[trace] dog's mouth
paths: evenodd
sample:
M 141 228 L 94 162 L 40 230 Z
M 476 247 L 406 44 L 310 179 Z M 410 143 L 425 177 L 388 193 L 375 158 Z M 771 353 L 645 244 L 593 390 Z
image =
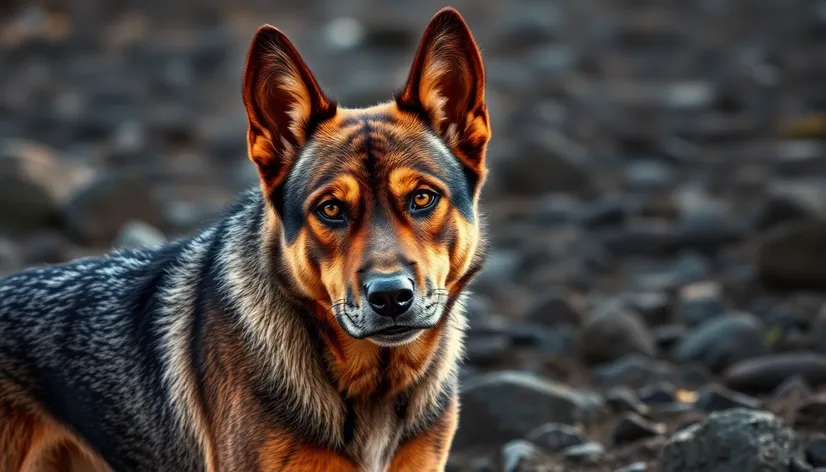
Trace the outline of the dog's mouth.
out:
M 379 316 L 370 310 L 346 304 L 342 304 L 334 308 L 334 313 L 342 329 L 350 336 L 357 339 L 367 339 L 377 344 L 388 346 L 394 346 L 403 344 L 413 341 L 423 332 L 436 326 L 443 315 L 444 303 L 434 302 L 412 310 L 406 314 L 394 319 L 387 317 Z

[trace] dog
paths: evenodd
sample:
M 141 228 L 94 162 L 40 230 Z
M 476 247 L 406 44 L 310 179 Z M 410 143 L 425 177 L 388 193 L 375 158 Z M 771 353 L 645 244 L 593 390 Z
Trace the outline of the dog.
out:
M 443 471 L 459 419 L 458 375 L 466 323 L 462 310 L 469 284 L 485 262 L 485 228 L 478 200 L 487 175 L 485 153 L 491 135 L 485 97 L 485 73 L 479 48 L 461 14 L 450 8 L 439 11 L 427 25 L 405 84 L 385 103 L 362 109 L 344 109 L 325 94 L 292 43 L 278 29 L 265 24 L 254 34 L 245 63 L 242 98 L 248 115 L 248 154 L 261 180 L 230 205 L 223 216 L 191 237 L 140 249 L 120 250 L 55 265 L 29 268 L 0 280 L 0 472 L 115 471 Z

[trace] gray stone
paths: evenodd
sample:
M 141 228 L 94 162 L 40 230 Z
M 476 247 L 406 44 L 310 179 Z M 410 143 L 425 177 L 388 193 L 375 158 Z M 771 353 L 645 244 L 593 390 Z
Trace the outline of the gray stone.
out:
M 722 292 L 722 288 L 718 283 L 710 281 L 694 283 L 681 288 L 678 295 L 677 310 L 678 319 L 687 325 L 693 327 L 723 314 L 726 309 L 726 304 Z
M 132 220 L 123 225 L 115 241 L 114 246 L 121 249 L 135 249 L 147 246 L 159 245 L 167 242 L 166 236 L 158 229 L 139 220 Z
M 674 358 L 681 363 L 699 362 L 714 372 L 719 372 L 740 361 L 768 353 L 769 349 L 763 334 L 763 325 L 757 318 L 749 314 L 732 314 L 709 320 L 699 326 L 679 343 L 674 352 Z
M 586 439 L 576 427 L 559 423 L 549 423 L 540 426 L 527 434 L 526 439 L 540 447 L 544 450 L 553 453 L 561 451 L 569 447 L 579 445 L 585 443 Z
M 460 398 L 462 407 L 460 425 L 454 441 L 454 447 L 458 449 L 474 446 L 497 445 L 512 439 L 524 437 L 538 426 L 547 423 L 572 424 L 591 421 L 604 405 L 602 399 L 596 394 L 580 391 L 531 373 L 519 371 L 501 371 L 473 377 L 462 386 Z
M 611 302 L 600 308 L 583 326 L 580 343 L 582 356 L 585 361 L 591 363 L 598 363 L 611 362 L 629 354 L 641 354 L 651 358 L 655 352 L 654 342 L 649 330 L 637 315 L 624 308 L 621 303 L 615 303 Z
M 816 387 L 826 384 L 826 354 L 802 352 L 789 352 L 768 355 L 742 361 L 731 366 L 725 373 L 725 380 L 727 385 L 735 390 L 756 393 L 768 393 L 774 390 L 788 378 L 799 375 L 811 385 Z
M 525 471 L 523 465 L 527 462 L 540 456 L 541 454 L 538 448 L 530 442 L 523 440 L 517 439 L 504 444 L 501 450 L 503 470 L 505 472 L 516 472 Z
M 762 282 L 770 287 L 785 289 L 804 289 L 821 290 L 826 289 L 826 273 L 823 269 L 826 265 L 826 219 L 819 219 L 781 227 L 762 241 L 758 251 L 758 275 Z
M 796 443 L 794 432 L 777 417 L 768 412 L 742 409 L 734 409 L 723 412 L 711 414 L 706 421 L 691 426 L 677 433 L 666 442 L 661 455 L 660 468 L 661 472 L 752 472 L 756 471 L 773 472 L 788 472 L 795 456 Z

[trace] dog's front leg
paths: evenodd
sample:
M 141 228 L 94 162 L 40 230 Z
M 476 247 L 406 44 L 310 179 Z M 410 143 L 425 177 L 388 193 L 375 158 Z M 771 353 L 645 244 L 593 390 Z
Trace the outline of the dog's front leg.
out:
M 458 425 L 458 401 L 454 399 L 443 415 L 434 422 L 429 429 L 402 444 L 392 461 L 389 472 L 442 472 L 445 468 L 452 441 Z

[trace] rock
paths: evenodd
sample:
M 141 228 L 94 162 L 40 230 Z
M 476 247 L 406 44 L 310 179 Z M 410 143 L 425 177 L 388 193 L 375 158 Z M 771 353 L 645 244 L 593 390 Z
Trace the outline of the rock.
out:
M 820 184 L 796 183 L 779 183 L 771 186 L 765 199 L 757 210 L 753 224 L 756 229 L 763 230 L 774 228 L 782 224 L 794 221 L 819 219 L 826 216 L 826 193 Z
M 601 444 L 594 442 L 588 442 L 586 443 L 574 446 L 568 448 L 563 451 L 563 456 L 567 459 L 576 462 L 590 462 L 595 461 L 605 453 L 605 448 Z
M 688 81 L 684 82 L 676 83 L 670 85 L 663 90 L 663 95 L 662 99 L 665 106 L 673 110 L 685 111 L 688 110 L 700 110 L 708 108 L 715 99 L 716 93 L 712 84 L 707 81 Z
M 775 389 L 772 393 L 772 397 L 777 398 L 795 398 L 800 399 L 808 397 L 813 394 L 813 389 L 803 376 L 797 374 L 788 378 Z
M 615 428 L 613 435 L 613 440 L 615 445 L 620 445 L 660 435 L 665 433 L 665 425 L 661 424 L 656 424 L 635 413 L 624 413 Z
M 652 326 L 656 326 L 666 323 L 670 314 L 670 301 L 668 296 L 661 292 L 649 291 L 651 292 L 638 292 L 632 293 L 625 297 L 629 306 L 643 317 L 647 325 Z
M 637 222 L 633 225 L 606 232 L 603 238 L 603 242 L 607 250 L 616 257 L 642 256 L 655 257 L 669 255 L 677 249 L 677 237 L 675 229 L 670 223 L 656 219 L 645 219 Z
M 582 192 L 590 187 L 593 163 L 593 159 L 590 152 L 559 132 L 550 131 L 539 135 L 533 134 L 519 140 L 517 149 L 513 151 L 513 157 L 492 165 L 491 177 L 498 174 L 495 178 L 499 181 L 503 191 L 514 195 L 529 196 L 558 191 L 576 193 Z
M 806 459 L 811 466 L 820 467 L 826 467 L 826 437 L 817 437 L 810 441 L 805 452 Z
M 678 295 L 677 308 L 677 313 L 678 319 L 687 325 L 693 327 L 723 314 L 726 309 L 726 305 L 720 285 L 714 282 L 706 281 L 691 284 L 681 288 Z
M 61 159 L 53 149 L 38 143 L 16 139 L 0 140 L 0 229 L 17 233 L 24 233 L 43 228 L 57 227 L 61 221 L 60 208 L 60 201 L 70 189 L 88 177 L 88 169 L 78 166 L 73 166 Z
M 365 37 L 364 26 L 357 19 L 350 17 L 338 17 L 333 19 L 325 26 L 324 33 L 325 38 L 330 48 L 336 51 L 346 51 L 354 49 L 361 44 Z
M 541 326 L 555 327 L 561 325 L 566 325 L 579 326 L 584 318 L 585 302 L 581 297 L 574 293 L 557 290 L 552 290 L 540 296 L 531 306 L 525 315 L 524 320 L 531 323 Z
M 637 395 L 641 402 L 647 405 L 663 405 L 673 403 L 676 399 L 675 395 L 676 389 L 674 385 L 668 382 L 657 382 L 644 387 L 637 392 Z
M 478 366 L 486 366 L 491 365 L 503 358 L 507 352 L 510 345 L 510 337 L 504 334 L 491 334 L 487 335 L 477 335 L 468 337 L 465 348 L 467 360 L 470 364 Z
M 557 423 L 549 423 L 540 426 L 527 434 L 526 439 L 549 453 L 554 453 L 559 452 L 569 447 L 584 444 L 586 440 L 580 431 L 576 428 L 569 425 Z
M 611 387 L 605 394 L 604 398 L 607 406 L 615 412 L 620 413 L 631 412 L 643 415 L 648 414 L 650 410 L 648 406 L 642 403 L 636 395 L 634 391 L 627 387 Z
M 820 431 L 826 430 L 826 395 L 821 394 L 814 396 L 808 397 L 797 407 L 794 424 L 795 428 L 805 428 Z
M 691 363 L 683 366 L 681 370 L 679 384 L 681 387 L 690 389 L 699 387 L 705 385 L 710 381 L 712 374 L 706 366 L 696 363 Z
M 614 472 L 648 472 L 648 467 L 645 462 L 636 462 L 615 470 Z
M 747 230 L 745 225 L 738 223 L 736 215 L 732 215 L 724 205 L 708 204 L 695 209 L 682 216 L 676 227 L 676 244 L 681 248 L 686 248 L 702 250 L 717 250 L 722 246 L 742 240 Z
M 581 355 L 586 362 L 593 363 L 601 363 L 614 361 L 630 354 L 640 354 L 651 358 L 655 352 L 653 339 L 650 333 L 639 317 L 624 308 L 619 304 L 610 303 L 602 307 L 584 324 L 580 341 Z
M 674 372 L 671 366 L 665 362 L 653 360 L 641 354 L 629 354 L 611 363 L 600 365 L 594 373 L 594 381 L 599 385 L 605 386 L 618 385 L 626 385 L 637 388 L 653 382 L 668 380 L 674 377 Z
M 54 231 L 41 231 L 28 238 L 22 250 L 22 262 L 27 265 L 57 264 L 67 262 L 74 258 L 73 247 L 66 237 L 61 233 Z
M 622 199 L 614 196 L 610 198 L 602 198 L 588 204 L 582 211 L 579 216 L 579 221 L 584 227 L 594 229 L 607 226 L 617 225 L 621 223 L 625 220 L 627 211 Z
M 660 350 L 666 352 L 671 351 L 673 347 L 677 345 L 687 334 L 688 330 L 685 326 L 676 324 L 669 324 L 665 325 L 659 326 L 651 330 L 656 344 Z
M 1 236 L 0 237 L 0 278 L 19 269 L 21 265 L 21 261 L 18 255 L 18 250 L 15 244 L 10 240 Z
M 506 331 L 510 335 L 513 345 L 530 347 L 535 354 L 546 358 L 568 353 L 572 350 L 575 344 L 573 330 L 567 326 L 561 326 L 557 328 L 551 328 L 523 323 L 510 323 Z
M 144 179 L 123 174 L 114 174 L 99 179 L 72 195 L 63 210 L 67 227 L 71 234 L 83 241 L 96 244 L 112 244 L 123 226 L 133 220 L 140 220 L 156 228 L 164 224 L 164 213 L 162 205 L 156 198 L 148 181 Z
M 711 414 L 705 422 L 693 425 L 677 433 L 667 441 L 662 451 L 659 469 L 663 472 L 751 472 L 755 471 L 776 472 L 788 472 L 795 455 L 796 446 L 794 433 L 778 418 L 768 412 L 740 409 L 735 409 Z
M 579 201 L 568 194 L 560 193 L 553 193 L 540 198 L 535 205 L 534 214 L 531 221 L 541 225 L 558 225 L 574 221 L 581 212 Z
M 814 351 L 822 354 L 826 354 L 826 305 L 824 305 L 818 313 L 817 317 L 811 327 L 811 344 Z
M 123 225 L 115 241 L 114 246 L 121 249 L 135 249 L 143 247 L 164 244 L 167 240 L 166 236 L 159 230 L 141 221 L 136 220 L 132 220 Z
M 712 384 L 700 388 L 697 392 L 697 398 L 695 402 L 695 407 L 701 410 L 709 413 L 737 408 L 757 409 L 761 407 L 761 402 L 757 399 L 728 389 L 720 385 Z
M 725 372 L 725 382 L 729 387 L 739 391 L 758 393 L 767 393 L 773 391 L 785 380 L 796 375 L 800 375 L 810 384 L 816 387 L 820 385 L 826 384 L 826 355 L 822 354 L 801 352 L 790 352 L 770 355 L 744 360 L 733 365 Z
M 699 362 L 714 372 L 719 372 L 742 360 L 760 356 L 768 352 L 768 348 L 762 332 L 763 327 L 761 322 L 751 314 L 731 314 L 707 321 L 699 326 L 679 343 L 674 352 L 674 358 L 680 363 Z
M 524 463 L 540 456 L 541 454 L 537 447 L 533 444 L 527 441 L 521 440 L 512 440 L 502 446 L 501 452 L 502 458 L 503 471 L 508 472 L 516 472 L 528 470 L 522 467 Z
M 653 191 L 666 189 L 673 183 L 674 177 L 674 173 L 669 165 L 663 162 L 655 160 L 634 160 L 625 165 L 625 178 L 627 186 L 632 190 Z
M 784 226 L 773 233 L 761 242 L 758 253 L 758 276 L 762 282 L 770 287 L 784 289 L 801 289 L 826 290 L 826 273 L 823 269 L 826 264 L 826 218 Z
M 511 371 L 501 371 L 475 377 L 464 384 L 461 391 L 462 417 L 454 442 L 455 448 L 500 444 L 515 438 L 524 437 L 538 426 L 547 423 L 558 423 L 571 424 L 590 421 L 603 407 L 603 401 L 598 395 L 572 389 L 564 385 L 527 372 Z
M 773 163 L 773 167 L 779 174 L 787 176 L 800 176 L 823 175 L 819 174 L 826 166 L 826 147 L 822 140 L 806 139 L 793 139 L 780 141 L 777 145 L 777 158 Z

